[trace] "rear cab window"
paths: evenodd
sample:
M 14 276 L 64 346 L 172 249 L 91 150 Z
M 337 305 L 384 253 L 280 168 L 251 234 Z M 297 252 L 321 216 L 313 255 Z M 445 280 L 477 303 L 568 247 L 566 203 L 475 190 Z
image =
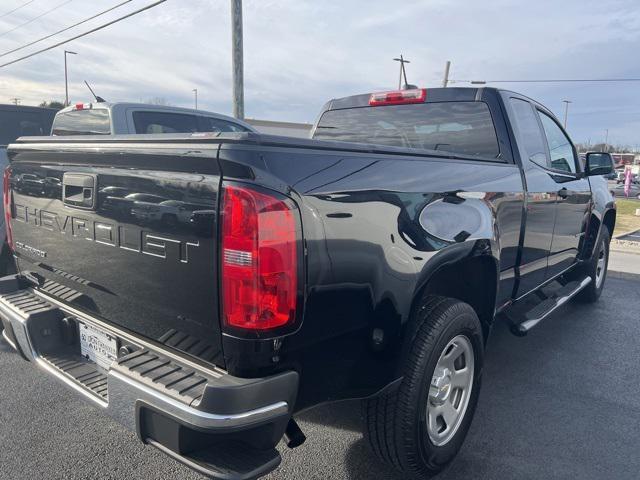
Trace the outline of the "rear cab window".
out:
M 56 115 L 52 130 L 52 135 L 58 136 L 79 135 L 111 135 L 110 115 L 108 110 L 103 108 L 99 109 L 91 108 L 92 109 L 74 110 L 60 113 Z
M 496 159 L 501 156 L 495 128 L 488 105 L 481 101 L 447 101 L 411 104 L 361 107 L 326 111 L 320 118 L 313 139 L 373 144 L 448 152 L 481 158 Z

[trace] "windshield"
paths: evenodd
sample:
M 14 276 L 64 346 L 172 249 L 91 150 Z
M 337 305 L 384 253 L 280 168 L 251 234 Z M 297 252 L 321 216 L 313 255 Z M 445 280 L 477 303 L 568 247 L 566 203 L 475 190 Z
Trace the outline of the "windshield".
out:
M 54 121 L 52 131 L 52 135 L 60 136 L 77 135 L 109 135 L 111 132 L 109 111 L 106 109 L 86 109 L 84 110 L 77 110 L 69 111 L 57 114 Z
M 374 144 L 411 148 L 444 151 L 468 155 L 495 158 L 500 154 L 492 118 L 487 105 L 482 102 L 435 102 L 428 103 L 344 109 L 327 111 L 321 117 L 314 135 L 315 139 Z

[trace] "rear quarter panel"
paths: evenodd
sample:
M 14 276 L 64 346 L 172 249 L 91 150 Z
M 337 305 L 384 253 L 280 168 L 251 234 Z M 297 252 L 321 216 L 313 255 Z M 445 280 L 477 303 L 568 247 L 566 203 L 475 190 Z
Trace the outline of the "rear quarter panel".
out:
M 499 303 L 511 297 L 518 248 L 523 202 L 522 182 L 519 168 L 513 164 L 366 153 L 224 144 L 219 153 L 223 178 L 266 186 L 291 196 L 300 207 L 306 255 L 306 299 L 303 317 L 298 332 L 277 341 L 266 340 L 258 347 L 238 338 L 224 337 L 224 350 L 228 367 L 239 372 L 253 368 L 247 361 L 269 361 L 284 369 L 293 367 L 303 372 L 298 408 L 327 400 L 372 394 L 397 377 L 396 366 L 404 327 L 409 319 L 414 298 L 445 257 L 444 252 L 456 249 L 456 256 L 483 254 L 494 257 L 500 271 Z M 381 343 L 373 342 L 374 330 L 385 338 Z M 253 356 L 245 355 L 249 348 L 257 353 Z

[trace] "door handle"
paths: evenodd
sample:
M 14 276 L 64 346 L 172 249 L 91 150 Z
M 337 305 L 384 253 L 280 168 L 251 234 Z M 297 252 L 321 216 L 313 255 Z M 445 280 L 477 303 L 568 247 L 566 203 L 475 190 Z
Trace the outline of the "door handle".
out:
M 63 178 L 62 200 L 66 206 L 91 210 L 95 209 L 96 205 L 96 190 L 97 176 L 92 174 L 70 173 L 64 173 Z
M 568 197 L 569 193 L 567 189 L 565 188 L 563 188 L 557 192 L 558 197 L 562 199 L 566 199 Z

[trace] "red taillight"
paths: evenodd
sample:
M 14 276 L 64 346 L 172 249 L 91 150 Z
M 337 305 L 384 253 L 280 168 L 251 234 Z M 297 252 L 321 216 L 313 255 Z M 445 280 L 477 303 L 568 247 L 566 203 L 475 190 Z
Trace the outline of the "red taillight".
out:
M 285 326 L 295 321 L 298 283 L 298 233 L 295 204 L 284 197 L 266 194 L 245 186 L 225 185 L 223 198 L 221 243 L 222 249 L 222 310 L 224 325 L 232 327 L 253 330 L 266 330 Z
M 411 89 L 409 90 L 401 90 L 376 93 L 370 95 L 369 106 L 396 105 L 402 104 L 423 103 L 426 99 L 426 89 Z
M 7 242 L 10 249 L 13 251 L 14 247 L 11 224 L 12 212 L 11 200 L 10 185 L 11 167 L 7 167 L 4 171 L 3 180 L 3 204 L 5 219 L 5 225 Z

